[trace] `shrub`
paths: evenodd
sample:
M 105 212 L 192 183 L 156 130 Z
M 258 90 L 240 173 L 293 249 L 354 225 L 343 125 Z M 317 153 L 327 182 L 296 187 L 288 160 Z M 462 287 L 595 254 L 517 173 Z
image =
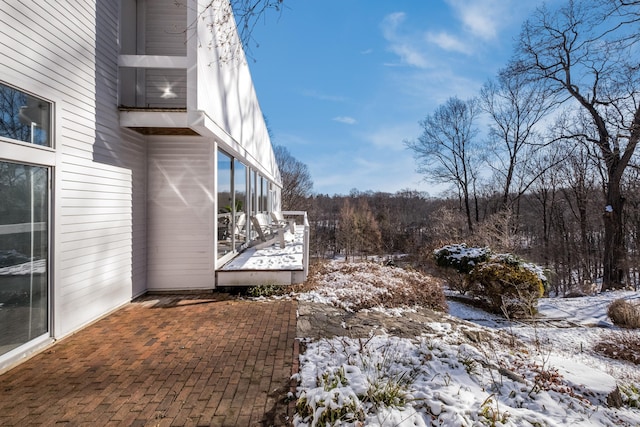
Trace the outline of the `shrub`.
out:
M 482 299 L 488 303 L 489 309 L 497 313 L 502 313 L 508 316 L 529 316 L 537 313 L 537 301 L 544 293 L 544 284 L 540 277 L 523 263 L 511 256 L 499 258 L 478 265 L 471 271 L 468 277 L 472 294 Z
M 627 385 L 620 385 L 619 389 L 621 393 L 622 400 L 626 406 L 634 408 L 640 408 L 640 388 L 633 384 Z
M 287 288 L 285 286 L 274 284 L 266 284 L 264 285 L 254 286 L 247 289 L 248 295 L 252 297 L 267 297 L 283 295 L 287 292 Z
M 491 255 L 489 248 L 483 247 L 485 248 L 473 247 L 469 248 L 464 242 L 460 244 L 457 244 L 444 246 L 434 251 L 434 257 L 437 264 L 442 267 L 448 267 L 456 269 L 459 273 L 468 273 L 477 265 L 488 260 Z
M 467 294 L 471 289 L 470 283 L 467 279 L 467 274 L 459 272 L 453 269 L 449 268 L 441 268 L 437 275 L 443 278 L 449 289 L 456 291 L 460 294 L 463 295 Z
M 616 299 L 609 305 L 607 314 L 612 321 L 616 326 L 627 328 L 640 328 L 640 306 L 632 303 L 623 299 Z
M 640 366 L 640 337 L 630 332 L 624 331 L 615 331 L 602 336 L 600 341 L 593 347 L 595 351 L 608 357 L 614 359 L 627 361 Z
M 309 275 L 305 289 L 315 287 L 313 293 L 324 298 L 326 302 L 342 308 L 348 311 L 357 311 L 374 307 L 396 308 L 401 307 L 412 307 L 416 305 L 440 311 L 447 311 L 447 305 L 441 281 L 431 276 L 412 270 L 396 267 L 384 266 L 370 262 L 330 262 L 316 267 Z
M 486 303 L 491 311 L 511 316 L 534 315 L 537 311 L 537 301 L 544 293 L 547 282 L 543 269 L 538 265 L 526 262 L 512 254 L 492 254 L 488 247 L 469 247 L 465 243 L 448 245 L 435 250 L 433 255 L 437 265 L 441 267 L 453 269 L 464 276 L 465 281 L 447 272 L 441 274 L 448 279 L 449 287 L 463 294 L 468 292 Z

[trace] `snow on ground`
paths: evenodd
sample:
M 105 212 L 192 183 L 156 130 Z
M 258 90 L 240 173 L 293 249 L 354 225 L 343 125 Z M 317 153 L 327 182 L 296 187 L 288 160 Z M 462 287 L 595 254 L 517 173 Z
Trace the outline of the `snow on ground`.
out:
M 361 426 L 477 426 L 640 426 L 640 409 L 629 404 L 639 405 L 640 369 L 631 363 L 609 359 L 594 352 L 592 347 L 605 334 L 616 330 L 605 314 L 608 304 L 616 298 L 639 299 L 638 292 L 606 292 L 597 296 L 568 299 L 550 298 L 540 300 L 541 317 L 572 322 L 572 327 L 550 327 L 544 324 L 510 323 L 480 310 L 450 300 L 450 317 L 444 316 L 442 322 L 427 324 L 423 336 L 407 339 L 386 335 L 373 335 L 367 339 L 335 338 L 306 343 L 306 351 L 300 355 L 299 385 L 296 398 L 298 411 L 293 424 L 298 427 L 322 425 Z M 620 409 L 607 406 L 607 395 L 617 387 L 621 389 L 625 403 Z M 326 300 L 331 303 L 346 296 L 344 288 Z M 484 334 L 481 340 L 469 340 L 470 331 Z M 460 327 L 455 318 L 467 319 L 471 322 Z M 389 315 L 398 315 L 398 310 L 390 310 Z M 367 288 L 354 286 L 352 292 Z
M 284 236 L 285 242 L 285 247 L 281 249 L 276 240 L 271 244 L 263 248 L 250 248 L 240 254 L 223 267 L 223 270 L 294 270 L 303 268 L 303 227 L 297 227 L 295 234 L 286 231 Z

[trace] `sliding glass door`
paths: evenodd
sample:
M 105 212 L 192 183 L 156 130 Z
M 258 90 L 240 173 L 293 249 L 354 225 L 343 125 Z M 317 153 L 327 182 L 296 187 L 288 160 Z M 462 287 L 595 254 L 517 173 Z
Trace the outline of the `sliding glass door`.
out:
M 0 356 L 38 337 L 49 332 L 49 273 L 49 190 L 49 168 L 0 161 Z

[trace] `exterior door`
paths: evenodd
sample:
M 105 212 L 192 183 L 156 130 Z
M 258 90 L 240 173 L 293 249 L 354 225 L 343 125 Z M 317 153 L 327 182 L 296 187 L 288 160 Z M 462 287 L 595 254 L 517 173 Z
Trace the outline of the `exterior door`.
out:
M 50 177 L 49 168 L 2 161 L 0 163 L 0 356 L 49 332 L 49 181 Z

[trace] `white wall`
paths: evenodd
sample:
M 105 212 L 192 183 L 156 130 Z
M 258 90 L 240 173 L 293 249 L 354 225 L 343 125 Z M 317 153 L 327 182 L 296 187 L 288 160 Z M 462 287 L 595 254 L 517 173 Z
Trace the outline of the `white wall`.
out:
M 61 337 L 130 300 L 133 295 L 145 287 L 146 253 L 145 207 L 146 177 L 146 143 L 132 132 L 121 136 L 117 110 L 118 1 L 23 2 L 8 0 L 0 8 L 0 80 L 48 99 L 55 104 L 54 186 L 52 190 L 53 223 L 52 248 L 54 336 Z
M 148 290 L 211 289 L 215 287 L 214 246 L 214 203 L 216 196 L 214 189 L 215 170 L 213 141 L 200 137 L 149 137 L 149 146 L 148 231 L 149 235 L 148 268 Z
M 235 30 L 235 20 L 228 20 L 226 26 L 217 25 L 212 28 L 209 24 L 213 22 L 221 23 L 220 3 L 227 0 L 214 0 L 215 7 L 204 9 L 212 0 L 192 0 L 197 1 L 201 19 L 197 19 L 197 37 L 193 37 L 191 49 L 196 49 L 197 65 L 197 93 L 195 99 L 189 99 L 189 108 L 204 111 L 233 141 L 220 136 L 219 143 L 222 148 L 243 159 L 248 159 L 262 174 L 276 183 L 280 183 L 280 178 L 264 118 L 254 88 L 250 71 Z
M 173 0 L 153 0 L 144 2 L 145 18 L 144 32 L 138 36 L 143 37 L 144 52 L 137 52 L 148 55 L 186 56 L 187 49 L 186 45 L 187 5 Z M 145 75 L 146 94 L 145 104 L 152 107 L 175 108 L 184 108 L 186 103 L 187 83 L 187 70 L 160 69 L 147 69 Z M 172 97 L 166 97 L 168 89 Z

